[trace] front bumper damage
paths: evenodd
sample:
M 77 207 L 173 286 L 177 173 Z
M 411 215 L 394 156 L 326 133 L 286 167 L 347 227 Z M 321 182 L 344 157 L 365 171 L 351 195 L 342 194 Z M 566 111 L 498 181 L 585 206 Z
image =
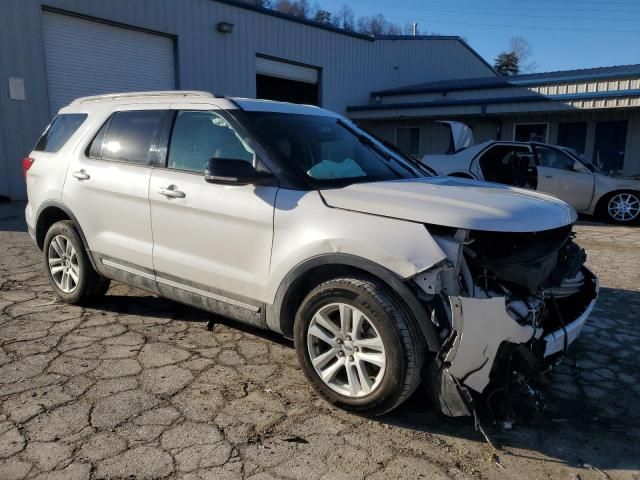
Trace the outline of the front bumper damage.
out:
M 474 401 L 491 395 L 497 391 L 508 391 L 509 383 L 519 379 L 529 379 L 547 370 L 564 357 L 568 348 L 578 337 L 595 305 L 599 287 L 597 278 L 584 264 L 584 255 L 577 268 L 564 270 L 570 277 L 553 280 L 541 280 L 537 291 L 510 289 L 514 285 L 498 281 L 483 287 L 477 269 L 471 271 L 462 250 L 470 243 L 468 233 L 459 231 L 454 237 L 442 240 L 448 244 L 450 261 L 414 278 L 416 285 L 420 288 L 423 300 L 431 307 L 432 321 L 439 331 L 442 346 L 428 370 L 426 379 L 430 384 L 428 389 L 440 410 L 450 416 L 472 415 Z M 553 279 L 553 272 L 562 266 L 562 248 L 559 258 L 547 277 Z M 452 258 L 455 242 L 460 249 Z

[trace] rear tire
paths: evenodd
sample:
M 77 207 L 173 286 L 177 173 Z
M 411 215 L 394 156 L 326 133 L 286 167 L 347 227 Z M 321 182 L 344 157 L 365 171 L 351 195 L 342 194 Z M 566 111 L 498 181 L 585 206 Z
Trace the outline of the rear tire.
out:
M 307 378 L 320 396 L 333 405 L 356 414 L 369 415 L 381 415 L 394 409 L 407 399 L 419 385 L 425 352 L 424 341 L 414 321 L 390 289 L 376 279 L 343 277 L 330 280 L 319 285 L 306 296 L 297 313 L 294 328 L 294 339 L 299 363 Z
M 636 225 L 640 223 L 640 192 L 629 190 L 622 190 L 609 193 L 600 200 L 598 204 L 597 213 L 601 219 L 610 223 L 621 225 Z
M 93 268 L 89 259 L 83 243 L 72 222 L 67 219 L 53 224 L 48 230 L 44 240 L 43 251 L 46 271 L 55 294 L 64 302 L 74 304 L 79 304 L 100 296 L 104 295 L 109 288 L 110 280 L 98 274 Z

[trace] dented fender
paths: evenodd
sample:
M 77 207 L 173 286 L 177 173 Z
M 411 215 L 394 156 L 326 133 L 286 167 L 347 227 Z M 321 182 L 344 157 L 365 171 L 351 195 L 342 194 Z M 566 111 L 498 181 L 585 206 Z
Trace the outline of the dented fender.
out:
M 318 191 L 305 192 L 280 189 L 278 194 L 274 216 L 274 236 L 271 265 L 276 266 L 270 273 L 268 293 L 270 302 L 274 299 L 282 280 L 299 264 L 315 257 L 330 254 L 343 254 L 356 256 L 375 263 L 388 270 L 404 280 L 430 268 L 448 257 L 431 236 L 423 224 L 414 222 L 329 207 L 323 201 Z

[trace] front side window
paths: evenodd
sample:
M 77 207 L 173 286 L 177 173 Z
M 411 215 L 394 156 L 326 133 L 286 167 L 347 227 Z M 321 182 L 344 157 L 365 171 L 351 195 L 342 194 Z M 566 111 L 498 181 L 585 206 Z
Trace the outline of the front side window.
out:
M 573 170 L 576 162 L 572 157 L 558 149 L 540 146 L 536 146 L 536 152 L 540 166 L 565 170 Z
M 40 138 L 34 149 L 35 151 L 50 152 L 57 152 L 77 130 L 87 117 L 87 114 L 58 114 Z
M 231 159 L 253 163 L 254 152 L 241 138 L 223 117 L 213 112 L 203 111 L 180 111 L 176 117 L 169 147 L 167 166 L 169 168 L 194 172 L 203 172 L 208 161 L 213 158 Z
M 276 112 L 256 112 L 245 112 L 262 139 L 276 151 L 282 160 L 303 174 L 311 181 L 319 186 L 336 186 L 359 182 L 394 180 L 421 176 L 416 170 L 399 157 L 391 153 L 380 144 L 344 121 L 330 116 L 293 114 Z
M 420 128 L 414 127 L 408 128 L 402 127 L 397 129 L 396 134 L 397 140 L 396 144 L 400 150 L 412 155 L 418 155 L 420 148 Z
M 109 121 L 100 130 L 89 147 L 89 156 L 105 160 L 120 161 L 143 165 L 151 164 L 151 152 L 166 118 L 167 112 L 163 110 L 149 110 L 147 111 L 124 111 L 114 113 Z

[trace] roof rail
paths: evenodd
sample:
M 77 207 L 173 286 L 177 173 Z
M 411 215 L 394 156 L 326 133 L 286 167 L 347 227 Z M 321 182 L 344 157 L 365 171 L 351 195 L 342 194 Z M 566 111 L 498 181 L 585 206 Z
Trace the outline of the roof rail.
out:
M 176 91 L 150 91 L 136 92 L 116 93 L 82 97 L 71 102 L 71 105 L 84 103 L 105 101 L 136 97 L 164 97 L 168 96 L 197 97 L 204 97 L 213 98 L 216 96 L 211 93 L 203 91 L 174 90 Z

